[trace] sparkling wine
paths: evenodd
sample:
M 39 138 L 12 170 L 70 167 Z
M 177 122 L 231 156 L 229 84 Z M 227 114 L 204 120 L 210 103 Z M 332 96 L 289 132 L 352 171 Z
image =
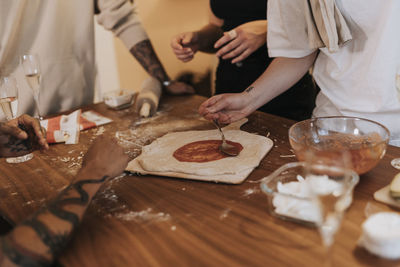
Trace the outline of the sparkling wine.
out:
M 13 103 L 16 103 L 17 99 L 17 97 L 7 97 L 5 98 L 0 98 L 0 105 L 7 119 L 7 120 L 11 120 L 13 117 Z
M 26 74 L 26 78 L 29 85 L 33 91 L 35 95 L 37 95 L 39 94 L 40 78 L 40 74 L 38 73 L 29 73 L 31 74 Z

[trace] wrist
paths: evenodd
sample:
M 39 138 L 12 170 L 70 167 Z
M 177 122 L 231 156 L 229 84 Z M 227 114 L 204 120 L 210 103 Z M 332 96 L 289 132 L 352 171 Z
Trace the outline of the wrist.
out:
M 106 176 L 108 177 L 106 180 L 110 179 L 109 178 L 109 175 L 107 175 L 105 170 L 102 168 L 94 168 L 90 166 L 83 166 L 78 173 L 76 177 L 75 181 L 84 180 L 97 180 L 102 178 Z
M 245 104 L 247 108 L 249 114 L 256 110 L 257 109 L 256 104 L 256 96 L 255 91 L 254 93 L 255 87 L 253 86 L 249 86 L 249 87 L 245 89 L 242 93 L 242 97 Z

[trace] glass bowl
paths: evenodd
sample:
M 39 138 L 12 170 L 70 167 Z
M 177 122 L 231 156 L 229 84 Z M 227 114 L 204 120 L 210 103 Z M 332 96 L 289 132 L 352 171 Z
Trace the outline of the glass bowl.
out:
M 293 162 L 285 164 L 263 179 L 260 185 L 262 192 L 266 194 L 268 198 L 268 210 L 271 215 L 284 220 L 291 221 L 305 225 L 315 227 L 320 218 L 320 210 L 318 204 L 312 197 L 309 188 L 304 179 L 307 173 L 307 164 L 304 162 Z M 344 211 L 351 205 L 353 197 L 353 192 L 354 188 L 359 181 L 359 177 L 357 173 L 351 170 L 347 170 L 350 177 L 347 187 L 346 196 L 340 205 Z M 332 166 L 320 165 L 314 165 L 318 167 L 318 170 L 327 173 L 331 172 L 332 168 L 337 168 Z
M 104 94 L 103 98 L 106 105 L 111 108 L 114 109 L 120 109 L 128 107 L 132 105 L 134 100 L 134 97 L 137 93 L 133 91 L 124 89 L 120 89 L 120 90 L 111 91 Z
M 290 127 L 289 132 L 289 141 L 296 156 L 299 161 L 307 161 L 307 153 L 311 152 L 318 158 L 326 164 L 331 163 L 343 156 L 345 150 L 351 160 L 351 168 L 359 174 L 365 173 L 375 167 L 385 154 L 390 135 L 389 130 L 384 126 L 376 122 L 370 120 L 353 117 L 336 116 L 338 117 L 319 117 L 301 121 Z

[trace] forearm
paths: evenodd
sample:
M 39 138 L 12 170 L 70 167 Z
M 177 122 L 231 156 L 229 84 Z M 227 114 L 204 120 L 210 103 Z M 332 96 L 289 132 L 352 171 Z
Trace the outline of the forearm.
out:
M 302 58 L 275 58 L 271 63 L 263 74 L 252 84 L 242 93 L 248 98 L 252 100 L 250 102 L 252 112 L 290 88 L 295 84 L 309 71 L 315 60 L 317 52 L 314 53 Z
M 134 56 L 149 75 L 155 78 L 161 82 L 170 80 L 170 79 L 162 65 L 153 48 L 150 40 L 145 40 L 136 44 L 135 46 L 131 48 L 130 52 Z
M 46 207 L 41 209 L 31 217 L 20 224 L 16 227 L 11 232 L 1 239 L 0 266 L 11 266 L 15 265 L 26 266 L 44 266 L 51 265 L 54 259 L 67 244 L 73 231 L 75 230 L 82 218 L 84 213 L 93 197 L 101 186 L 108 178 L 108 176 L 96 175 L 94 170 L 87 168 L 83 168 L 79 173 L 75 182 L 68 187 L 54 200 Z
M 221 28 L 218 26 L 214 25 L 210 23 L 195 33 L 198 35 L 198 39 L 199 51 L 205 52 L 208 53 L 214 53 L 218 50 L 214 48 L 214 46 L 215 42 L 220 38 L 223 36 L 223 32 Z

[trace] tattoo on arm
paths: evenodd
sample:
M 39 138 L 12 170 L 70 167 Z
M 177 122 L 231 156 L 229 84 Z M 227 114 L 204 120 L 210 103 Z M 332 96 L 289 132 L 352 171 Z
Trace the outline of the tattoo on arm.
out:
M 254 89 L 254 88 L 255 87 L 251 86 L 246 89 L 245 90 L 246 93 L 248 93 Z
M 64 206 L 71 205 L 77 205 L 82 207 L 82 209 L 86 208 L 89 203 L 90 196 L 83 188 L 84 185 L 89 184 L 99 184 L 105 182 L 109 177 L 104 175 L 102 178 L 97 180 L 93 179 L 81 180 L 67 187 L 51 204 L 37 212 L 34 216 L 21 224 L 22 226 L 29 227 L 37 234 L 37 237 L 48 249 L 47 253 L 51 254 L 54 259 L 65 246 L 70 238 L 70 233 L 74 231 L 78 225 L 80 221 L 79 215 L 63 209 Z M 42 255 L 35 253 L 27 248 L 19 246 L 17 240 L 13 240 L 13 236 L 9 235 L 1 239 L 1 245 L 3 254 L 16 264 L 23 266 L 47 266 L 53 263 L 47 259 Z M 38 216 L 45 213 L 47 213 L 60 219 L 71 223 L 72 228 L 59 233 L 55 233 L 49 229 L 46 221 L 40 220 L 39 221 Z M 67 197 L 71 191 L 79 194 L 79 197 Z
M 5 145 L 4 143 L 4 147 L 10 151 L 10 152 L 17 153 L 25 151 L 27 152 L 31 150 L 32 150 L 32 146 L 30 142 L 27 140 L 22 140 L 12 137 L 10 137 L 8 142 Z
M 157 56 L 151 44 L 150 40 L 144 40 L 135 45 L 130 51 L 133 56 L 137 59 L 142 66 L 151 76 L 157 78 L 160 82 L 170 80 L 167 74 Z

